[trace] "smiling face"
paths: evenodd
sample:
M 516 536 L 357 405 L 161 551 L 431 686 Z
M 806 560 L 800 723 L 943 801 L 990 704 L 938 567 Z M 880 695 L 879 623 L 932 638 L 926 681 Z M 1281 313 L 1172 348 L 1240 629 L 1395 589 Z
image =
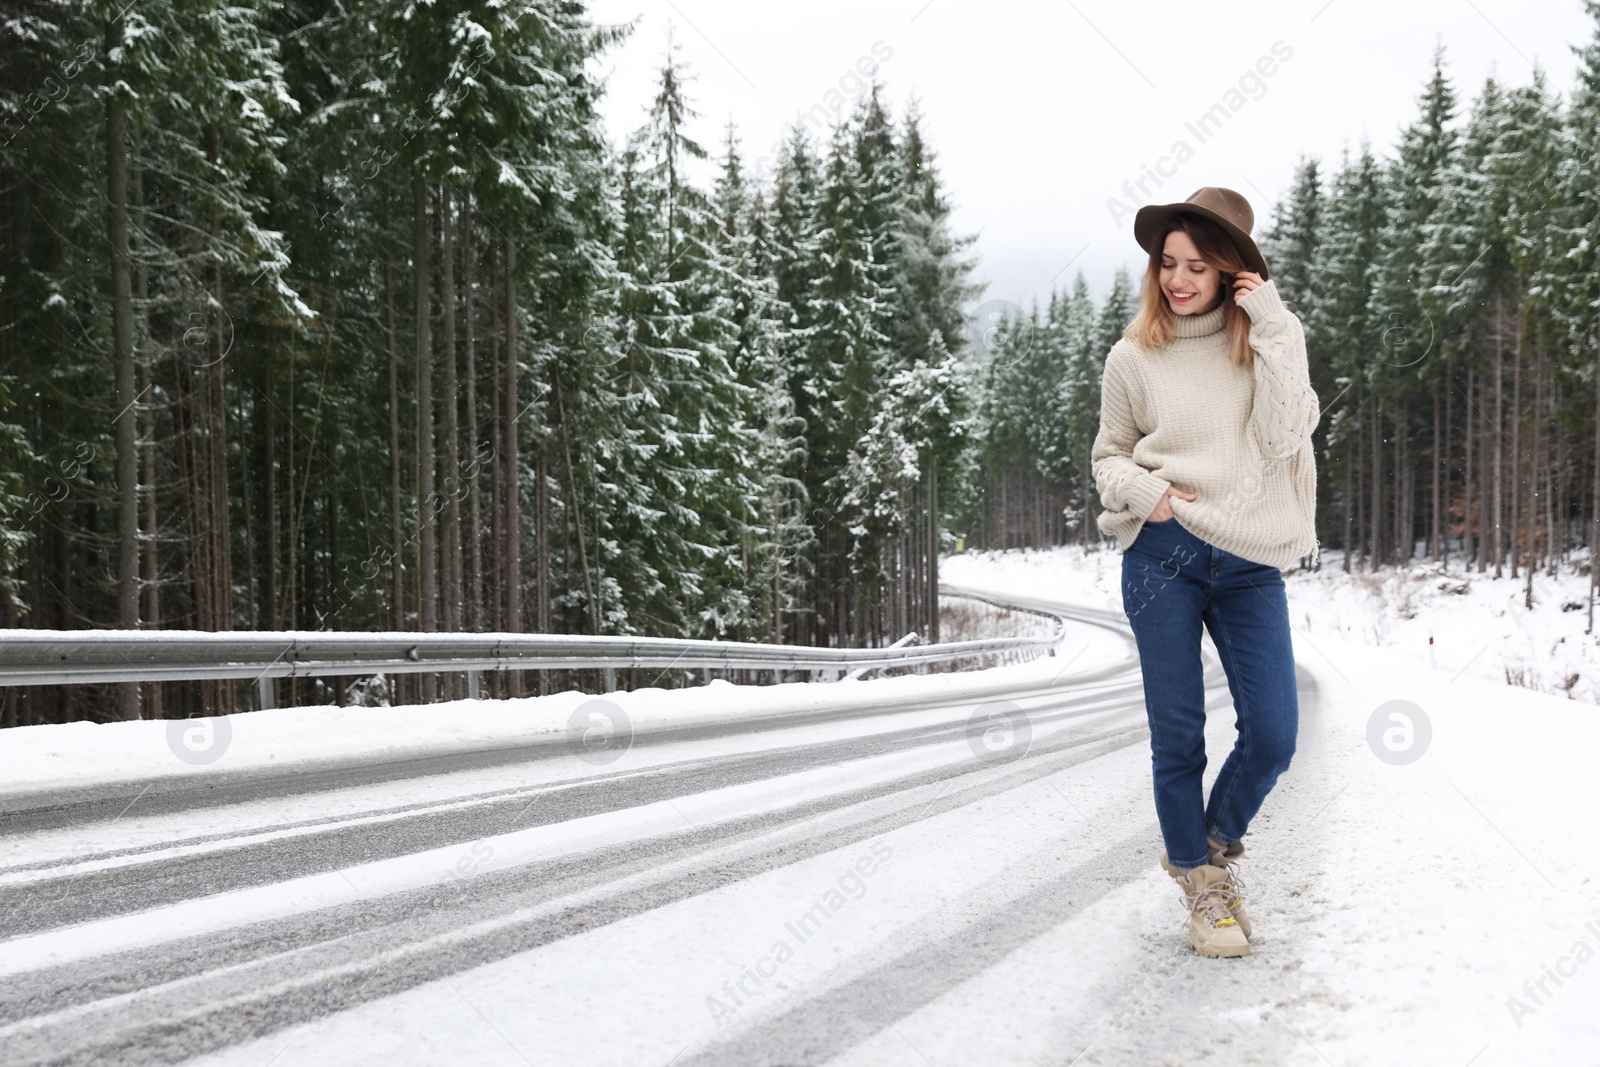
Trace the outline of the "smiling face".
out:
M 1169 306 L 1178 315 L 1203 314 L 1220 305 L 1226 296 L 1221 271 L 1204 261 L 1191 237 L 1181 228 L 1168 233 L 1164 241 L 1160 273 L 1160 284 Z

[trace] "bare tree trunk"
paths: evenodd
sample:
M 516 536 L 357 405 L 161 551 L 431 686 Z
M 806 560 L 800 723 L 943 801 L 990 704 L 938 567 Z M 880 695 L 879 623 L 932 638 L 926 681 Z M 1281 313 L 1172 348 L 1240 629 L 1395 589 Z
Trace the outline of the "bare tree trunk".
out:
M 1351 407 L 1358 415 L 1353 421 L 1351 432 L 1355 454 L 1352 466 L 1352 476 L 1354 483 L 1352 495 L 1355 503 L 1355 528 L 1353 534 L 1356 545 L 1352 545 L 1352 551 L 1361 557 L 1361 569 L 1366 570 L 1366 543 L 1367 535 L 1366 516 L 1369 506 L 1365 490 L 1366 478 L 1367 425 L 1366 418 L 1367 401 L 1364 395 Z
M 1557 416 L 1561 398 L 1553 367 L 1546 361 L 1549 409 L 1542 417 L 1549 420 L 1551 428 L 1549 451 L 1554 456 L 1544 469 L 1556 472 L 1556 486 L 1545 495 L 1546 504 L 1545 525 L 1549 532 L 1546 552 L 1550 577 L 1556 577 L 1558 563 L 1565 562 L 1570 541 L 1570 522 L 1568 518 L 1572 509 L 1571 475 L 1573 462 L 1568 455 L 1569 439 L 1566 433 L 1560 431 Z
M 1521 396 L 1523 349 L 1524 300 L 1519 296 L 1518 302 L 1516 335 L 1513 351 L 1512 379 L 1513 383 L 1513 400 L 1510 414 L 1512 435 L 1510 460 L 1511 466 L 1511 512 L 1509 525 L 1511 540 L 1511 578 L 1516 580 L 1523 553 L 1531 549 L 1522 529 L 1523 501 L 1525 478 L 1520 435 L 1521 421 Z M 1528 512 L 1531 521 L 1532 511 L 1529 507 Z
M 1531 450 L 1527 522 L 1529 533 L 1527 564 L 1530 573 L 1542 565 L 1546 547 L 1548 530 L 1544 513 L 1550 494 L 1545 483 L 1547 468 L 1543 461 L 1544 435 L 1542 426 L 1544 398 L 1544 366 L 1536 341 L 1533 346 L 1534 393 L 1531 423 L 1533 438 Z
M 282 629 L 278 592 L 284 583 L 279 564 L 279 553 L 282 541 L 279 508 L 278 482 L 277 427 L 278 405 L 274 396 L 276 375 L 270 363 L 265 372 L 263 386 L 268 401 L 264 406 L 264 431 L 266 454 L 265 482 L 267 517 L 267 535 L 265 552 L 267 623 L 268 630 Z
M 136 402 L 133 339 L 133 313 L 127 215 L 128 204 L 124 106 L 115 90 L 106 97 L 106 124 L 109 261 L 111 266 L 113 355 L 118 411 L 115 421 L 118 494 L 118 626 L 131 629 L 139 626 L 138 509 Z M 130 721 L 140 717 L 140 694 L 138 682 L 129 682 L 118 685 L 118 716 Z M 107 53 L 120 47 L 122 36 L 120 17 L 109 22 L 106 32 Z
M 561 445 L 567 473 L 568 495 L 563 512 L 569 517 L 576 540 L 581 572 L 583 578 L 587 613 L 590 619 L 592 632 L 598 635 L 600 631 L 599 601 L 591 573 L 582 523 L 583 519 L 582 499 L 579 494 L 571 454 L 569 422 L 565 413 L 561 387 L 558 380 L 555 385 L 554 392 L 561 429 Z M 842 594 L 843 583 L 837 583 L 840 589 Z
M 781 527 L 781 504 L 776 481 L 770 487 L 769 499 L 773 549 L 771 579 L 771 644 L 782 644 L 782 569 L 783 557 Z
M 391 569 L 392 627 L 397 632 L 405 629 L 405 612 L 404 579 L 406 548 L 404 522 L 401 499 L 401 478 L 402 454 L 401 450 L 396 325 L 392 256 L 386 249 L 384 263 L 385 312 L 388 366 L 389 464 L 390 470 L 389 489 L 391 528 Z M 387 235 L 389 227 L 387 194 L 384 205 L 384 228 Z
M 1452 527 L 1450 504 L 1454 491 L 1451 472 L 1454 456 L 1452 449 L 1453 390 L 1455 377 L 1453 367 L 1445 369 L 1444 408 L 1442 429 L 1435 437 L 1441 441 L 1437 451 L 1435 483 L 1436 515 L 1441 506 L 1445 513 L 1435 523 L 1437 532 L 1442 522 L 1442 527 L 1435 550 L 1435 559 L 1442 563 L 1450 558 L 1449 538 Z
M 256 553 L 257 540 L 254 519 L 254 486 L 252 476 L 252 442 L 249 437 L 250 421 L 244 417 L 243 404 L 239 409 L 239 430 L 240 442 L 241 496 L 243 512 L 243 537 L 245 545 L 246 563 L 245 591 L 247 600 L 245 618 L 247 629 L 260 630 L 258 575 Z
M 1347 574 L 1351 573 L 1351 558 L 1354 553 L 1353 546 L 1355 526 L 1355 503 L 1356 487 L 1354 483 L 1353 473 L 1355 466 L 1355 458 L 1352 454 L 1351 443 L 1348 436 L 1344 444 L 1341 466 L 1343 477 L 1343 491 L 1342 495 L 1343 509 L 1343 572 Z
M 226 329 L 222 310 L 225 306 L 224 282 L 221 261 L 213 260 L 211 267 L 211 294 L 214 312 L 209 325 L 209 364 L 201 375 L 206 387 L 207 437 L 209 472 L 206 498 L 209 502 L 211 518 L 212 564 L 210 589 L 214 630 L 232 629 L 231 525 L 227 437 L 229 403 L 227 394 Z M 216 688 L 215 713 L 227 713 L 233 710 L 233 686 L 223 681 Z M 214 164 L 220 153 L 215 129 L 208 133 L 208 157 Z M 213 241 L 221 243 L 220 220 L 213 217 L 210 227 Z
M 504 541 L 507 626 L 509 632 L 522 632 L 521 607 L 520 497 L 518 478 L 519 459 L 518 442 L 519 410 L 517 334 L 516 253 L 515 245 L 508 236 L 505 241 L 505 279 L 506 323 L 504 409 L 504 449 L 506 528 Z M 510 679 L 513 697 L 522 695 L 521 672 L 512 671 Z
M 537 503 L 536 548 L 538 557 L 537 614 L 537 627 L 539 632 L 551 632 L 550 602 L 551 587 L 549 542 L 548 533 L 550 500 L 548 482 L 548 470 L 545 456 L 541 450 L 536 466 L 536 499 Z M 541 671 L 541 682 L 545 676 Z
M 143 538 L 143 620 L 153 628 L 161 628 L 162 622 L 159 571 L 159 534 L 156 492 L 156 412 L 153 404 L 147 403 L 144 408 L 143 455 L 143 503 L 144 507 Z M 151 683 L 148 687 L 148 712 L 150 718 L 163 718 L 161 683 Z M 142 393 L 152 393 L 154 371 L 146 362 L 142 368 Z
M 1429 556 L 1437 562 L 1443 558 L 1442 497 L 1441 487 L 1443 438 L 1445 416 L 1442 411 L 1441 391 L 1436 380 L 1433 398 L 1432 437 L 1430 481 L 1431 488 Z
M 460 206 L 463 249 L 464 342 L 466 378 L 467 436 L 472 453 L 469 459 L 470 476 L 467 487 L 469 531 L 467 537 L 470 575 L 468 581 L 467 600 L 469 629 L 481 631 L 486 628 L 484 616 L 484 580 L 482 546 L 481 442 L 477 393 L 478 367 L 475 342 L 474 257 L 471 193 L 463 193 Z
M 1478 411 L 1482 410 L 1478 404 L 1478 369 L 1470 365 L 1467 369 L 1467 406 L 1460 411 L 1464 425 L 1461 437 L 1462 446 L 1467 454 L 1467 468 L 1461 497 L 1466 499 L 1466 529 L 1461 549 L 1469 571 L 1482 560 L 1483 544 L 1482 527 L 1483 515 L 1480 485 L 1483 481 L 1483 448 L 1478 443 Z
M 1417 537 L 1418 483 L 1415 449 L 1411 431 L 1410 406 L 1408 402 L 1404 406 L 1399 424 L 1399 438 L 1402 469 L 1404 473 L 1403 518 L 1400 524 L 1400 531 L 1404 539 L 1402 563 L 1409 563 L 1415 558 Z
M 1502 294 L 1497 291 L 1495 302 L 1494 391 L 1495 397 L 1493 452 L 1493 553 L 1496 579 L 1503 576 L 1504 546 L 1501 519 L 1503 513 L 1503 460 L 1502 451 L 1503 429 L 1503 383 L 1502 379 L 1503 337 L 1503 321 Z
M 1391 561 L 1403 565 L 1411 560 L 1411 506 L 1412 484 L 1411 458 L 1408 433 L 1409 428 L 1407 414 L 1402 403 L 1402 410 L 1396 415 L 1395 424 L 1396 429 L 1394 471 L 1392 482 L 1394 486 L 1394 499 L 1392 513 L 1392 532 L 1390 539 L 1395 551 Z
M 1374 395 L 1370 399 L 1371 415 L 1369 426 L 1371 446 L 1370 489 L 1371 510 L 1369 534 L 1370 540 L 1369 562 L 1368 569 L 1375 570 L 1388 560 L 1384 542 L 1382 520 L 1382 447 L 1381 440 L 1383 416 L 1377 399 Z
M 436 527 L 435 454 L 432 384 L 430 237 L 427 187 L 419 164 L 414 165 L 412 177 L 412 218 L 416 372 L 417 376 L 417 501 L 419 592 L 419 627 L 424 632 L 436 632 L 438 600 Z M 437 699 L 437 675 L 430 672 L 418 675 L 422 703 Z
M 491 247 L 490 263 L 491 277 L 487 289 L 491 314 L 490 365 L 492 388 L 489 435 L 497 449 L 503 449 L 504 441 L 503 423 L 505 374 L 502 365 L 505 349 L 503 341 L 501 304 L 503 288 L 495 271 L 496 260 Z M 505 530 L 504 456 L 498 456 L 491 470 L 491 531 L 488 573 L 503 576 L 505 572 L 504 556 Z M 504 612 L 506 600 L 502 594 L 492 597 L 492 629 L 503 632 L 508 630 Z
M 443 295 L 444 320 L 443 355 L 445 363 L 445 488 L 446 522 L 444 550 L 444 628 L 449 631 L 461 631 L 463 618 L 462 541 L 460 502 L 460 468 L 458 354 L 456 344 L 456 317 L 458 298 L 455 285 L 452 194 L 447 189 L 441 192 L 438 207 L 442 239 Z M 451 695 L 461 695 L 454 692 L 456 678 L 451 675 Z
M 1597 586 L 1600 581 L 1600 557 L 1596 556 L 1600 548 L 1600 368 L 1595 375 L 1595 433 L 1591 491 L 1591 512 L 1589 538 L 1589 597 L 1585 634 L 1591 634 L 1594 630 L 1594 610 Z M 1600 315 L 1596 315 L 1595 352 L 1590 355 L 1592 359 L 1600 363 Z
M 212 477 L 209 492 L 213 507 L 214 569 L 212 590 L 215 599 L 214 624 L 219 631 L 232 629 L 231 525 L 227 438 L 227 425 L 230 406 L 227 394 L 227 365 L 224 361 L 224 328 L 220 319 L 213 319 L 212 363 L 206 376 L 210 394 L 208 401 L 212 433 L 208 443 Z M 220 317 L 223 304 L 223 285 L 220 265 L 213 265 L 215 312 Z
M 926 610 L 928 639 L 932 643 L 940 642 L 939 581 L 940 544 L 939 491 L 936 462 L 929 460 L 929 486 L 927 506 L 929 521 L 928 525 Z
M 141 487 L 143 512 L 142 539 L 143 597 L 142 622 L 156 628 L 161 627 L 161 608 L 159 574 L 159 537 L 156 480 L 157 415 L 154 401 L 154 352 L 140 363 L 140 396 L 147 398 L 140 407 L 143 417 L 140 431 L 142 472 Z M 147 246 L 142 167 L 135 166 L 132 173 L 133 197 L 138 207 L 136 233 L 142 252 Z M 148 272 L 142 265 L 135 275 L 135 292 L 140 308 L 148 305 Z M 148 688 L 150 718 L 161 718 L 160 683 L 152 683 Z M 144 334 L 148 338 L 148 319 L 146 315 Z M 137 152 L 138 138 L 136 129 L 135 144 Z

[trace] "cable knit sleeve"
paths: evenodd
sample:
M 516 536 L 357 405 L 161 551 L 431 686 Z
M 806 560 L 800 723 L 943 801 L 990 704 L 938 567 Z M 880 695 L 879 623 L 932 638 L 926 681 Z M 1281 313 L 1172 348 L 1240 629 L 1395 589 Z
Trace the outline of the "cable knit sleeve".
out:
M 1285 307 L 1274 281 L 1267 281 L 1236 301 L 1251 317 L 1249 341 L 1256 354 L 1253 363 L 1256 388 L 1249 429 L 1264 454 L 1270 458 L 1285 458 L 1296 453 L 1310 436 L 1320 418 L 1320 403 L 1310 382 L 1303 326 L 1299 319 Z
M 1135 393 L 1128 387 L 1125 349 L 1120 344 L 1112 348 L 1103 373 L 1100 424 L 1091 452 L 1092 470 L 1103 505 L 1111 512 L 1130 511 L 1141 519 L 1149 516 L 1171 483 L 1147 470 L 1132 459 L 1132 449 L 1141 437 L 1134 415 Z

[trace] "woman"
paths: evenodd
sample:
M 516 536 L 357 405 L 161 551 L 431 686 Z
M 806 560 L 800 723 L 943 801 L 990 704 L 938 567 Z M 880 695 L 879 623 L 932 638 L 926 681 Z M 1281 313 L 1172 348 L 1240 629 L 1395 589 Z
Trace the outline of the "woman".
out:
M 1189 910 L 1188 941 L 1201 956 L 1248 956 L 1250 929 L 1235 864 L 1245 854 L 1241 837 L 1294 753 L 1298 722 L 1295 672 L 1282 569 L 1320 550 L 1314 531 L 1316 479 L 1311 437 L 1321 410 L 1309 379 L 1302 323 L 1286 309 L 1250 234 L 1254 214 L 1243 196 L 1227 188 L 1205 187 L 1182 203 L 1143 207 L 1135 216 L 1135 238 L 1149 254 L 1138 313 L 1106 358 L 1099 431 L 1092 450 L 1093 473 L 1105 508 L 1096 521 L 1122 547 L 1122 597 L 1139 649 L 1151 740 L 1155 805 L 1165 848 L 1161 865 L 1179 882 Z M 1205 800 L 1205 703 L 1200 646 L 1202 624 L 1209 631 L 1226 672 L 1236 712 L 1237 739 Z

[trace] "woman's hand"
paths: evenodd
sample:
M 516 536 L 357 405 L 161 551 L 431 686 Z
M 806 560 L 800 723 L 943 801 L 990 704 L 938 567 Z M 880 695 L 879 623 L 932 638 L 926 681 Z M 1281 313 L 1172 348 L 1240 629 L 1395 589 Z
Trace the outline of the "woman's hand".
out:
M 1175 517 L 1169 502 L 1170 497 L 1177 496 L 1189 501 L 1196 500 L 1196 493 L 1179 489 L 1169 485 L 1152 512 L 1147 518 L 1147 522 L 1160 522 Z
M 1240 298 L 1264 283 L 1264 279 L 1257 272 L 1242 271 L 1235 275 L 1232 283 L 1233 287 L 1233 297 L 1236 303 Z

